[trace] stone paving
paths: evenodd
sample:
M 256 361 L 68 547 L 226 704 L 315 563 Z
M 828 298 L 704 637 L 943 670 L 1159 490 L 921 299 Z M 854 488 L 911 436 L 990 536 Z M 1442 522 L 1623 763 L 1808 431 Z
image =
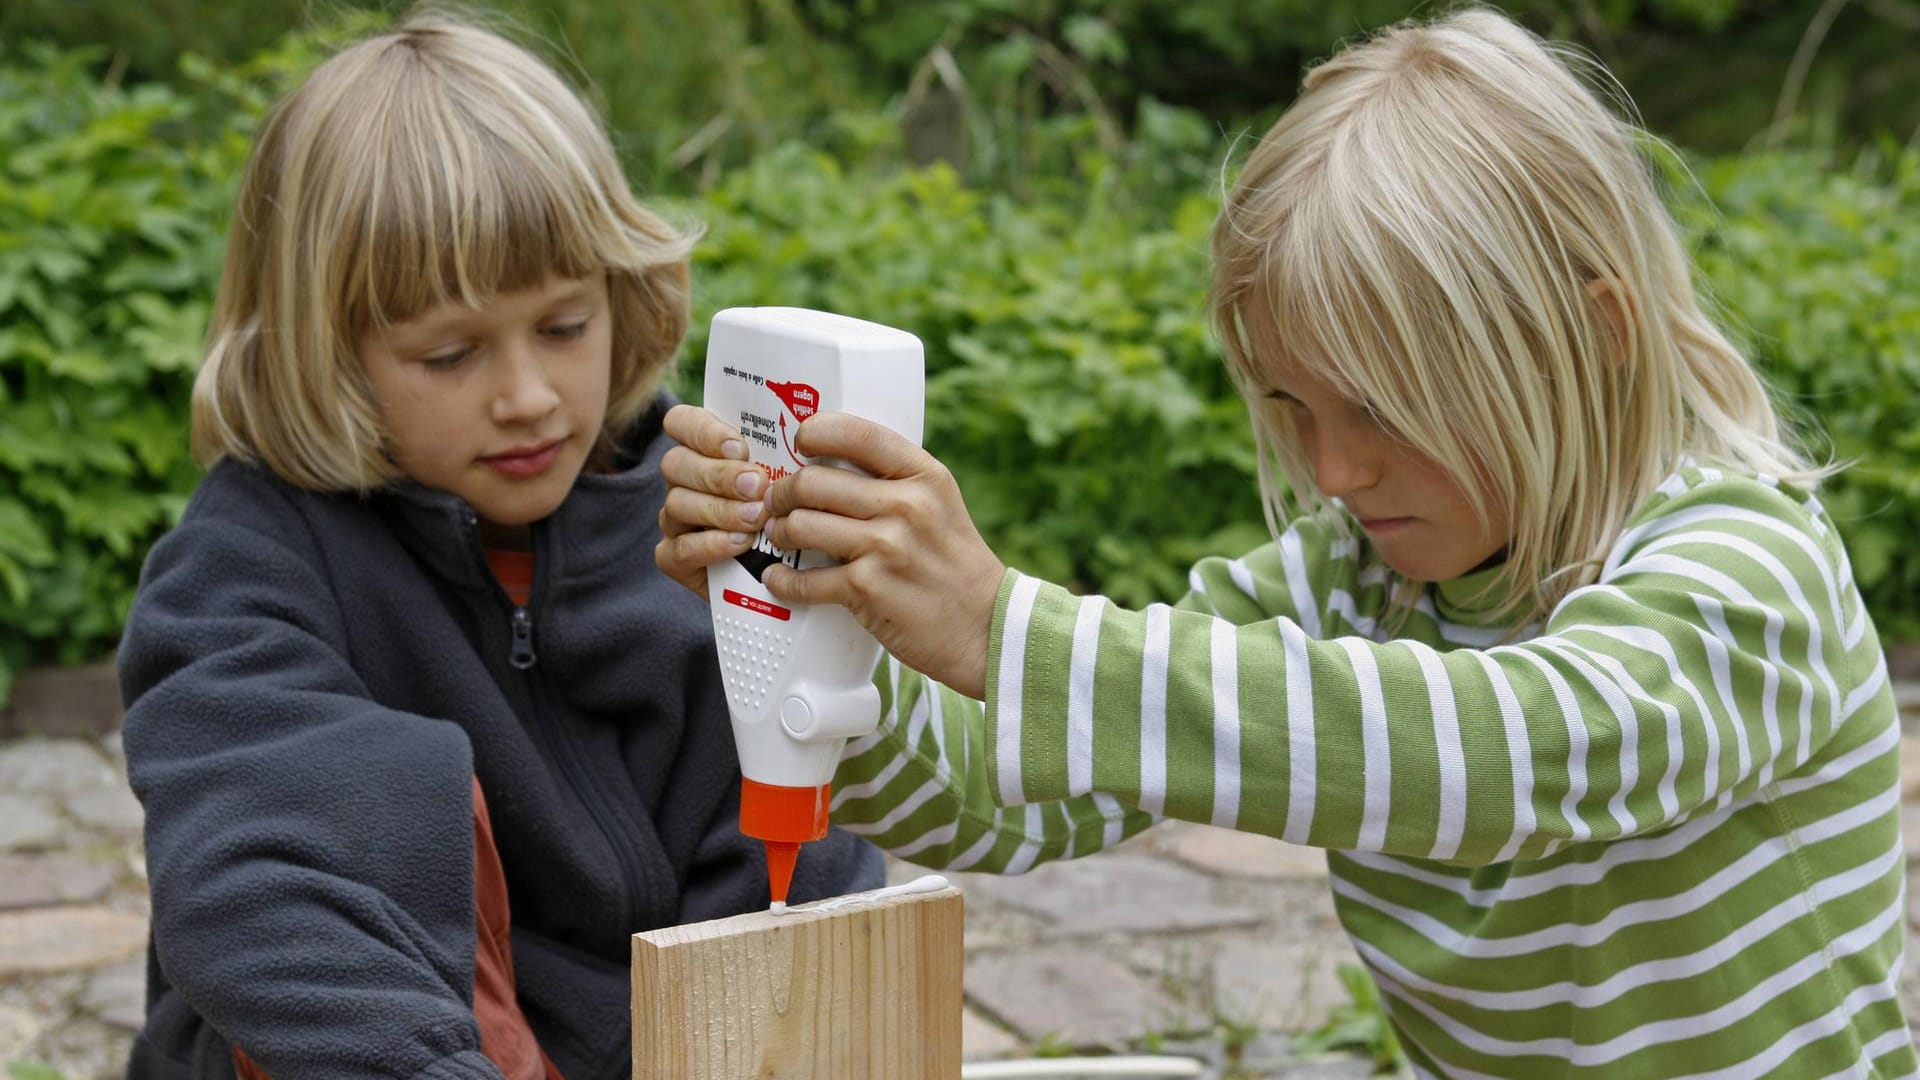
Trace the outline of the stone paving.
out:
M 0 742 L 0 1063 L 27 1060 L 51 1064 L 77 1079 L 122 1076 L 130 1032 L 142 1022 L 148 906 L 141 849 L 141 808 L 127 787 L 116 734 L 100 739 L 19 739 Z
M 1209 1080 L 1331 1080 L 1369 1075 L 1371 1063 L 1351 1054 L 1297 1056 L 1288 1035 L 1313 1029 L 1348 1000 L 1336 972 L 1357 959 L 1334 919 L 1320 853 L 1253 836 L 1170 821 L 1097 858 L 1043 866 L 1022 877 L 949 874 L 967 896 L 964 1040 L 968 1060 L 1106 1050 L 1187 1054 L 1207 1061 Z M 131 1032 L 141 1023 L 148 904 L 140 842 L 141 808 L 127 788 L 118 735 L 84 735 L 84 724 L 42 723 L 60 736 L 22 735 L 1 725 L 0 770 L 0 1068 L 11 1061 L 45 1062 L 76 1080 L 121 1077 Z M 1920 718 L 1909 711 L 1904 809 L 1913 874 L 1920 871 Z M 1920 1015 L 1920 966 L 1910 966 L 1903 994 L 1913 1015 Z M 891 881 L 911 880 L 925 870 L 899 862 L 888 869 Z M 1910 923 L 1920 928 L 1920 895 L 1910 878 Z M 1902 686 L 1904 703 L 1920 704 L 1920 683 Z

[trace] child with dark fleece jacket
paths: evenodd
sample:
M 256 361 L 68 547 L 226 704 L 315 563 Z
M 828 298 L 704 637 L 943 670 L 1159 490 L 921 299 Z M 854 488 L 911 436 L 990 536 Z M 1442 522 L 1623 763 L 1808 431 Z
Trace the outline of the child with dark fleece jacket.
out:
M 687 327 L 687 238 L 634 202 L 598 121 L 548 67 L 497 35 L 429 16 L 347 49 L 316 70 L 267 120 L 242 184 L 193 415 L 195 454 L 211 468 L 180 523 L 150 554 L 119 655 L 131 780 L 145 807 L 153 910 L 148 1023 L 133 1047 L 130 1077 L 625 1077 L 629 1070 L 629 934 L 751 910 L 769 895 L 762 852 L 737 832 L 738 775 L 705 605 L 655 569 L 668 396 L 658 384 Z M 793 886 L 800 899 L 871 887 L 882 879 L 878 851 L 840 832 L 809 849 Z

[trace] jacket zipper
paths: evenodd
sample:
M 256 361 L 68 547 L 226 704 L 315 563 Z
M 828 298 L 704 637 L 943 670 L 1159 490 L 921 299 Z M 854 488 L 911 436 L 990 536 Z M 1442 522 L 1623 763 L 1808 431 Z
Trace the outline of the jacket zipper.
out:
M 540 676 L 531 670 L 538 659 L 533 646 L 534 628 L 531 610 L 537 597 L 529 595 L 529 605 L 514 604 L 496 578 L 494 585 L 497 594 L 511 606 L 509 621 L 511 635 L 510 666 L 523 673 L 532 727 L 574 796 L 608 844 L 622 878 L 626 897 L 625 926 L 637 926 L 635 907 L 640 895 L 640 876 L 596 786 L 581 765 L 573 747 L 558 737 L 541 716 Z M 477 515 L 469 508 L 464 515 L 483 565 L 486 561 L 477 535 Z M 540 591 L 540 562 L 536 545 L 533 590 Z M 490 567 L 486 568 L 489 579 L 494 578 Z
M 509 661 L 514 669 L 524 671 L 533 666 L 537 659 L 532 644 L 532 620 L 526 606 L 515 605 L 511 616 L 512 644 Z

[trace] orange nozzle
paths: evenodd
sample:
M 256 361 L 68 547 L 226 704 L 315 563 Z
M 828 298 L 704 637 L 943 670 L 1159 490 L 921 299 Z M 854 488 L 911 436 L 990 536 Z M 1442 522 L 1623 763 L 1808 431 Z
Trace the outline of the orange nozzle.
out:
M 771 899 L 777 903 L 784 903 L 787 898 L 800 845 L 796 842 L 764 841 L 770 885 Z
M 740 825 L 742 833 L 765 842 L 772 901 L 785 903 L 801 842 L 822 839 L 827 833 L 831 785 L 795 787 L 764 784 L 743 776 L 740 812 Z

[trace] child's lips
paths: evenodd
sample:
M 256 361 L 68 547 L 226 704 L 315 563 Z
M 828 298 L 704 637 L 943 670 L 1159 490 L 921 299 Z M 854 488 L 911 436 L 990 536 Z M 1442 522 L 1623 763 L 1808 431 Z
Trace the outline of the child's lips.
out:
M 1383 517 L 1379 518 L 1364 518 L 1358 519 L 1362 528 L 1370 534 L 1376 536 L 1400 531 L 1414 523 L 1416 519 L 1412 517 Z
M 483 458 L 485 463 L 496 470 L 511 476 L 522 477 L 538 475 L 552 466 L 565 443 L 565 439 L 556 439 L 529 447 L 519 448 Z

